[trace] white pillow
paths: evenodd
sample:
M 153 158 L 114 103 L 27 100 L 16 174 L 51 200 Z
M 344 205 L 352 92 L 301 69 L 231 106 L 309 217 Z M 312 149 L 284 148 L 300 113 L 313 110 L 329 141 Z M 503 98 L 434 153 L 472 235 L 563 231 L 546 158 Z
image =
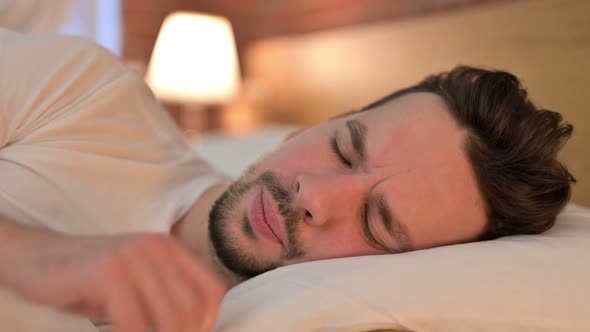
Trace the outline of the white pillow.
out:
M 224 300 L 216 329 L 223 332 L 242 331 L 383 331 L 500 331 L 504 332 L 519 331 L 588 331 L 590 327 L 590 210 L 571 204 L 559 216 L 556 226 L 542 235 L 528 236 L 511 236 L 491 241 L 456 245 L 395 255 L 348 258 L 313 262 L 279 268 L 243 283 L 231 290 Z

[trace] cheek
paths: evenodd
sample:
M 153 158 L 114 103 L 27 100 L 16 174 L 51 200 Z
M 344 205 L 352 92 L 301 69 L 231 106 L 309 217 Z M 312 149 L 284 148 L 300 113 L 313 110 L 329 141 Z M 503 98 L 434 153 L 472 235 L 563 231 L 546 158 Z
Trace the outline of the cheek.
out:
M 302 232 L 301 237 L 306 249 L 306 256 L 296 262 L 289 262 L 289 264 L 310 261 L 334 258 L 351 257 L 380 254 L 383 253 L 367 244 L 359 231 L 352 229 L 334 228 L 332 229 L 309 229 L 308 232 Z M 305 225 L 303 227 L 310 227 Z
M 467 185 L 462 178 L 453 179 L 453 175 L 447 174 L 425 173 L 420 176 L 403 178 L 398 180 L 392 190 L 392 199 L 395 203 L 395 207 L 409 231 L 416 249 L 422 249 L 466 241 L 478 233 L 483 219 L 471 212 L 474 199 L 478 198 L 477 194 L 467 195 L 462 192 Z

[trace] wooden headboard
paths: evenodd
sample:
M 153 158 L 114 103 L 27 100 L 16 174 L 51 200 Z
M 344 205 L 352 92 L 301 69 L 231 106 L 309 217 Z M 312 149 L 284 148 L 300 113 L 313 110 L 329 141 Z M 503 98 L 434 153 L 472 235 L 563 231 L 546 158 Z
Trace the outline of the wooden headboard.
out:
M 338 113 L 362 106 L 394 90 L 413 84 L 429 74 L 447 70 L 459 64 L 473 65 L 513 72 L 522 80 L 532 99 L 538 106 L 561 112 L 567 121 L 575 125 L 575 134 L 560 156 L 580 182 L 574 188 L 574 201 L 590 207 L 590 1 L 569 1 L 539 0 L 502 3 L 425 17 L 346 28 L 303 35 L 276 38 L 260 41 L 250 46 L 245 55 L 247 76 L 265 90 L 264 99 L 257 106 L 261 118 L 270 121 L 290 121 L 307 124 L 318 122 Z

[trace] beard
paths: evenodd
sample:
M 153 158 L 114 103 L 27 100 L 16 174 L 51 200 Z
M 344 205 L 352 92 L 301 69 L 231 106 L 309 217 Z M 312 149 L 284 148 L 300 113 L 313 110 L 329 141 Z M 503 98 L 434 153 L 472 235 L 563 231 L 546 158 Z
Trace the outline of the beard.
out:
M 249 175 L 253 174 L 255 169 L 251 167 L 241 178 L 236 181 L 217 199 L 209 213 L 209 235 L 211 243 L 216 255 L 225 267 L 241 278 L 248 279 L 281 266 L 285 260 L 301 258 L 305 255 L 297 231 L 297 225 L 300 219 L 299 214 L 292 206 L 293 196 L 281 185 L 276 174 L 271 171 L 266 171 L 252 181 L 248 181 Z M 253 187 L 261 186 L 269 192 L 277 204 L 279 214 L 283 217 L 285 224 L 286 239 L 281 257 L 277 260 L 265 260 L 255 253 L 250 252 L 240 245 L 245 239 L 257 244 L 258 239 L 252 228 L 247 213 L 242 218 L 236 217 L 236 210 L 246 193 Z M 231 232 L 240 232 L 245 236 L 237 236 Z

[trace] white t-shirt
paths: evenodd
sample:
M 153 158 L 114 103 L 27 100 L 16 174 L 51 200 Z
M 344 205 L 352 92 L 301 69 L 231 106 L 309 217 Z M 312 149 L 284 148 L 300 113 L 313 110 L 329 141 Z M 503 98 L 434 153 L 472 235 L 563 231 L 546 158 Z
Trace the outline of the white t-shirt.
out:
M 70 234 L 107 234 L 150 231 L 167 232 L 207 188 L 227 178 L 214 170 L 190 148 L 167 114 L 157 102 L 141 77 L 124 67 L 112 54 L 91 42 L 72 37 L 56 36 L 28 36 L 0 29 L 0 217 L 21 223 L 42 226 Z

